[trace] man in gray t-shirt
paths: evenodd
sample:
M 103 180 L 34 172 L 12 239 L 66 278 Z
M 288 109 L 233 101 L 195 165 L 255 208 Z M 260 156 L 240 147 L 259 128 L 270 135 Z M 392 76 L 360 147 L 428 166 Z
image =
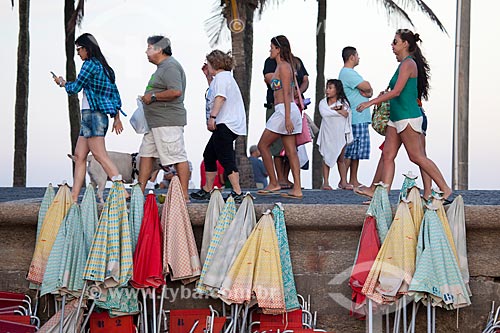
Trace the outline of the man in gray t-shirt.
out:
M 150 131 L 144 135 L 139 152 L 141 158 L 140 162 L 139 179 L 143 191 L 153 167 L 153 159 L 159 158 L 162 166 L 174 166 L 181 183 L 186 200 L 188 200 L 189 167 L 184 142 L 184 127 L 186 123 L 186 110 L 183 103 L 186 84 L 185 74 L 183 68 L 172 55 L 170 40 L 163 36 L 152 36 L 147 39 L 148 46 L 146 52 L 149 61 L 157 66 L 155 73 L 151 76 L 142 99 L 144 106 L 144 112 Z

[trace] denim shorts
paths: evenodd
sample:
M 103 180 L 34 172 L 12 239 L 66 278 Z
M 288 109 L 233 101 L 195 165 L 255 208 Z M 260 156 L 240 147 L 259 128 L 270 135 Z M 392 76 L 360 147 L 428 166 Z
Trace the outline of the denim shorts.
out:
M 80 136 L 87 138 L 93 137 L 100 136 L 104 137 L 107 132 L 109 123 L 108 116 L 102 112 L 85 109 L 81 111 L 82 115 L 82 118 L 80 130 Z

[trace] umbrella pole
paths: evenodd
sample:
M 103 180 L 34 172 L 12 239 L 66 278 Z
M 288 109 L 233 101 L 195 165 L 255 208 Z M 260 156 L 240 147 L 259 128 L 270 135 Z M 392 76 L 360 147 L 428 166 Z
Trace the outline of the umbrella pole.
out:
M 162 288 L 160 303 L 158 313 L 157 328 L 156 333 L 160 333 L 161 327 L 161 321 L 163 314 L 163 307 L 164 299 L 166 291 L 166 285 L 163 285 Z
M 372 333 L 373 331 L 373 307 L 372 300 L 370 299 L 368 299 L 368 333 Z
M 389 305 L 387 305 L 386 310 L 386 332 L 389 333 L 390 333 L 390 314 Z
M 249 307 L 249 303 L 248 302 L 245 306 L 243 314 L 242 322 L 240 328 L 240 332 L 245 332 L 246 330 L 245 331 L 246 318 L 248 314 Z
M 428 333 L 432 333 L 431 320 L 432 322 L 431 315 L 431 309 L 430 298 L 428 295 L 427 304 L 427 331 Z
M 62 333 L 64 332 L 63 328 L 64 322 L 64 313 L 65 307 L 66 295 L 63 295 L 62 301 L 61 314 L 60 323 L 59 332 Z
M 93 301 L 86 318 L 82 325 L 82 327 L 80 329 L 80 333 L 83 332 L 85 332 L 85 328 L 90 318 L 95 306 L 95 300 Z
M 416 318 L 416 314 L 417 310 L 416 303 L 417 302 L 413 301 L 412 308 L 412 316 L 411 329 L 411 333 L 415 333 Z
M 76 318 L 79 318 L 79 314 L 81 309 L 83 300 L 87 285 L 87 280 L 85 280 L 84 283 L 81 295 L 79 301 L 78 307 L 77 309 Z
M 156 288 L 152 287 L 152 314 L 153 318 L 152 319 L 153 323 L 153 327 L 152 332 L 155 333 L 156 333 L 157 329 L 156 314 Z
M 36 317 L 37 314 L 39 302 L 40 292 L 40 288 L 37 288 L 35 298 L 35 304 L 33 312 L 33 313 Z
M 433 307 L 432 310 L 432 333 L 435 333 L 436 325 L 436 307 Z
M 403 319 L 403 332 L 406 332 L 407 330 L 407 318 L 406 295 L 403 295 L 402 300 Z
M 401 316 L 400 309 L 400 300 L 397 300 L 396 303 L 396 307 L 395 318 L 394 322 L 393 333 L 399 333 L 400 319 L 400 314 Z
M 236 329 L 238 325 L 237 326 L 238 322 L 239 306 L 239 304 L 235 304 L 234 319 L 233 324 L 232 333 L 236 333 Z
M 144 288 L 141 288 L 141 293 L 143 297 L 144 307 L 143 307 L 144 325 L 144 333 L 148 333 L 148 325 L 147 308 L 147 300 L 145 290 Z

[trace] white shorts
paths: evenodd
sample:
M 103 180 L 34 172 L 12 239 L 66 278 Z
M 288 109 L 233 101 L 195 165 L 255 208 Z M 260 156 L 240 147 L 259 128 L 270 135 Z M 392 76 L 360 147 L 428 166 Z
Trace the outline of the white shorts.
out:
M 396 128 L 398 134 L 402 132 L 409 124 L 415 132 L 422 133 L 422 128 L 423 118 L 421 115 L 421 117 L 405 119 L 393 122 L 389 120 L 387 125 Z
M 285 121 L 285 108 L 284 103 L 278 104 L 274 106 L 275 110 L 269 119 L 266 124 L 266 129 L 279 134 L 286 135 L 292 135 L 302 133 L 302 120 L 301 113 L 296 104 L 293 101 L 291 104 L 291 110 L 290 117 L 294 127 L 293 131 L 291 134 L 286 130 Z
M 152 128 L 149 132 L 144 135 L 139 151 L 139 156 L 144 157 L 148 157 L 159 158 L 162 165 L 167 166 L 187 161 L 187 156 L 185 148 L 183 134 L 184 130 L 184 126 L 167 126 L 165 127 Z

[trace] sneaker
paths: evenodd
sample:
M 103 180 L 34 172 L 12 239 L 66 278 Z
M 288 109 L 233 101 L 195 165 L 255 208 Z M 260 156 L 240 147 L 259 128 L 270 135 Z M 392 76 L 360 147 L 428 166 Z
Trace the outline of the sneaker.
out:
M 198 200 L 210 200 L 211 195 L 210 192 L 205 191 L 203 188 L 196 192 L 190 193 L 190 197 L 193 199 Z
M 232 196 L 235 202 L 235 203 L 240 204 L 242 203 L 244 196 L 243 192 L 239 193 L 241 194 L 236 194 L 236 192 L 235 191 L 231 191 L 230 196 Z M 227 199 L 229 196 L 225 199 L 227 200 Z

